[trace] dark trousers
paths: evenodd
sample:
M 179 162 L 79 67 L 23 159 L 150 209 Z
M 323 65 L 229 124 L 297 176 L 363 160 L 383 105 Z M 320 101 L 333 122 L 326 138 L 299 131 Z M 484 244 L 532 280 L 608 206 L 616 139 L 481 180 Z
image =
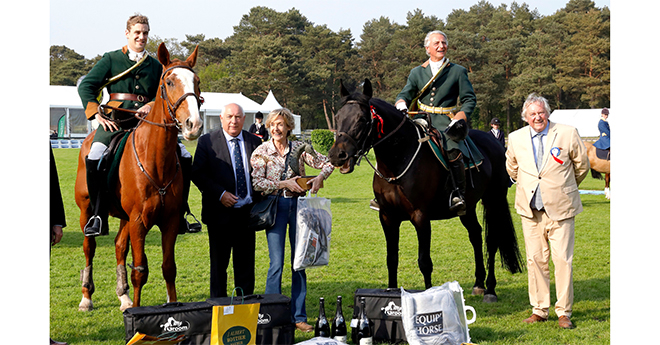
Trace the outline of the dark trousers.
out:
M 244 295 L 254 294 L 255 276 L 255 231 L 247 229 L 247 222 L 251 205 L 238 209 L 232 209 L 225 213 L 220 222 L 216 222 L 207 224 L 209 239 L 210 261 L 210 297 L 227 297 L 227 270 L 231 256 L 233 257 L 234 285 L 242 289 Z

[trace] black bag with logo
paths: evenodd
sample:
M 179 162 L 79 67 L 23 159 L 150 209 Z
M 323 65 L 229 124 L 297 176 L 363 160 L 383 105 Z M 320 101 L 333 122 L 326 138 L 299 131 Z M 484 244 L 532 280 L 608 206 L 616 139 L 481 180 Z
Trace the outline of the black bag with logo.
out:
M 353 321 L 351 323 L 352 332 L 356 331 L 355 323 L 359 315 L 360 310 L 359 303 L 360 297 L 365 297 L 365 304 L 366 314 L 372 323 L 374 330 L 374 334 L 373 338 L 374 342 L 379 342 L 398 343 L 407 342 L 401 316 L 401 291 L 397 288 L 391 289 L 356 289 L 354 299 Z M 406 290 L 413 292 L 418 292 L 421 290 Z
M 199 345 L 210 344 L 211 325 L 212 313 L 212 305 L 206 302 L 194 302 L 190 303 L 172 302 L 157 306 L 151 306 L 137 307 L 126 309 L 123 313 L 127 343 L 138 332 L 144 334 L 160 338 L 175 338 L 181 335 L 185 335 L 185 339 L 178 343 L 180 345 Z
M 209 298 L 206 302 L 213 306 L 217 305 L 244 304 L 260 303 L 259 313 L 257 327 L 257 333 L 256 344 L 266 345 L 267 344 L 294 344 L 295 328 L 294 321 L 291 312 L 291 301 L 289 297 L 279 294 L 256 294 L 243 297 L 233 297 L 233 303 L 231 297 Z

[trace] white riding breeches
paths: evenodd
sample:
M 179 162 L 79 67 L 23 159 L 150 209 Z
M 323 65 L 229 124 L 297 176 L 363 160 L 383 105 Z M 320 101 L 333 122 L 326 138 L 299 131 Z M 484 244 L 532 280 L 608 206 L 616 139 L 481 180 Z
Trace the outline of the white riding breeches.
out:
M 91 160 L 100 160 L 103 156 L 107 150 L 107 146 L 104 144 L 100 142 L 94 142 L 92 144 L 87 158 Z

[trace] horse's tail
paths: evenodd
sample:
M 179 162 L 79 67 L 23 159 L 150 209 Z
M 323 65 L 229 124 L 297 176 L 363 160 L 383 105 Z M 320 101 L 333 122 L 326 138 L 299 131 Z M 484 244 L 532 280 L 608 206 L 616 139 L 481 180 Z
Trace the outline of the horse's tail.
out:
M 483 211 L 485 236 L 486 242 L 486 249 L 487 262 L 490 262 L 487 256 L 495 255 L 496 251 L 488 249 L 494 247 L 499 249 L 502 264 L 506 269 L 512 273 L 518 273 L 522 272 L 522 256 L 518 246 L 518 242 L 507 199 L 507 184 L 503 190 L 494 190 L 494 188 L 489 188 L 484 195 L 482 200 L 484 205 Z
M 593 169 L 589 169 L 591 170 L 591 174 L 592 178 L 596 179 L 600 179 L 600 180 L 604 179 L 604 178 L 601 173 Z

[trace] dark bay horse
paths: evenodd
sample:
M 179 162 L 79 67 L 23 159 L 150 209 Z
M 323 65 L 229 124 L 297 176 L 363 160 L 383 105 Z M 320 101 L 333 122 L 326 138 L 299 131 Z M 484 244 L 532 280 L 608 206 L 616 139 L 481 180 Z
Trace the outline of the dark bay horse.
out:
M 591 173 L 593 178 L 599 179 L 603 179 L 602 173 L 606 175 L 604 177 L 605 183 L 605 187 L 604 191 L 607 199 L 610 199 L 610 161 L 605 159 L 599 159 L 596 153 L 596 148 L 593 144 L 589 142 L 583 141 L 586 148 L 591 168 Z
M 377 160 L 373 182 L 373 189 L 380 208 L 379 217 L 386 239 L 389 288 L 398 288 L 397 277 L 400 225 L 402 221 L 410 221 L 416 229 L 418 241 L 418 265 L 423 275 L 426 288 L 430 288 L 433 265 L 430 254 L 431 248 L 431 220 L 448 219 L 458 216 L 449 210 L 449 193 L 452 189 L 447 187 L 449 173 L 435 156 L 429 145 L 418 140 L 424 135 L 415 123 L 389 103 L 372 97 L 371 83 L 366 79 L 362 93 L 349 94 L 341 84 L 342 107 L 336 115 L 337 131 L 336 140 L 328 155 L 332 164 L 340 168 L 341 173 L 351 173 L 357 160 L 373 148 Z M 484 301 L 489 302 L 497 301 L 495 290 L 496 282 L 494 270 L 496 253 L 498 249 L 504 266 L 512 273 L 521 272 L 521 258 L 507 199 L 509 179 L 505 169 L 505 153 L 503 147 L 488 133 L 471 129 L 469 135 L 485 157 L 478 169 L 473 168 L 466 172 L 467 185 L 465 199 L 468 212 L 459 218 L 467 230 L 474 252 L 476 270 L 473 294 L 484 294 Z M 477 219 L 476 206 L 480 199 L 484 205 L 485 231 L 488 273 L 487 278 L 482 247 L 482 228 Z
M 203 123 L 199 111 L 200 103 L 199 79 L 192 69 L 197 59 L 197 47 L 186 61 L 171 60 L 165 45 L 161 44 L 158 49 L 158 58 L 163 67 L 158 94 L 149 114 L 144 117 L 128 137 L 118 170 L 118 181 L 113 191 L 122 210 L 110 206 L 110 215 L 120 218 L 120 226 L 115 240 L 117 283 L 116 291 L 121 303 L 120 310 L 140 305 L 141 288 L 146 284 L 149 272 L 144 247 L 146 234 L 156 224 L 161 232 L 163 260 L 162 270 L 166 285 L 168 302 L 177 301 L 175 284 L 176 270 L 174 250 L 183 202 L 183 178 L 176 151 L 178 146 L 177 137 L 180 130 L 185 140 L 195 140 L 201 133 Z M 75 190 L 76 202 L 81 211 L 80 224 L 82 230 L 92 213 L 86 179 L 85 158 L 89 151 L 95 131 L 84 140 L 80 153 Z M 78 310 L 87 311 L 93 309 L 92 296 L 95 288 L 92 269 L 96 246 L 95 237 L 84 237 L 83 249 L 86 257 L 86 266 L 81 275 L 83 297 Z M 129 240 L 133 261 L 131 279 L 134 290 L 133 302 L 128 295 L 129 289 L 127 280 L 126 259 L 129 248 Z

